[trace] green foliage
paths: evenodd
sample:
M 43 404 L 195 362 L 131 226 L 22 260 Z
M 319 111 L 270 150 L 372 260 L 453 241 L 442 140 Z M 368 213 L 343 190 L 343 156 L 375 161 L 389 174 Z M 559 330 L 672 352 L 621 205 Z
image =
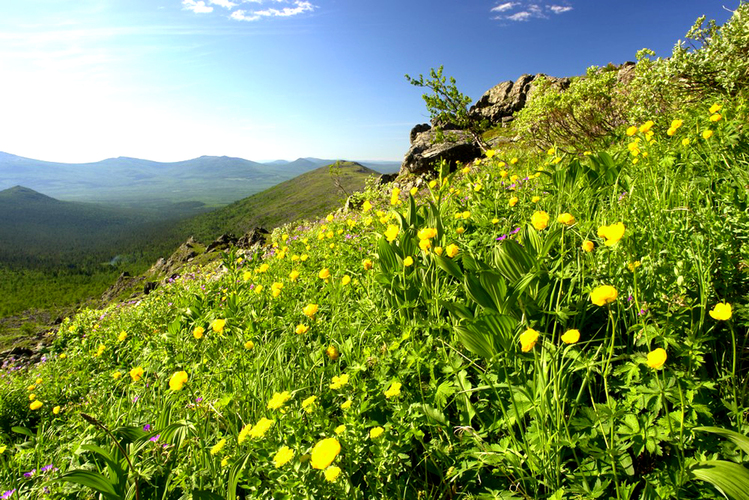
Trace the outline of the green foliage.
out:
M 471 98 L 463 94 L 457 89 L 455 77 L 446 78 L 443 74 L 443 65 L 437 69 L 431 68 L 429 78 L 425 79 L 423 75 L 419 75 L 418 79 L 405 75 L 406 80 L 411 84 L 418 87 L 425 88 L 430 92 L 422 95 L 436 130 L 441 131 L 444 127 L 453 126 L 469 132 L 480 147 L 485 150 L 485 144 L 482 137 L 482 133 L 486 127 L 484 124 L 470 118 L 468 114 L 468 106 L 473 102 Z
M 220 261 L 200 265 L 136 303 L 83 310 L 63 323 L 43 363 L 27 366 L 15 359 L 3 365 L 0 399 L 0 483 L 24 497 L 93 497 L 100 494 L 131 498 L 136 483 L 146 498 L 612 498 L 675 499 L 720 498 L 717 488 L 738 499 L 746 492 L 749 374 L 746 344 L 749 333 L 749 207 L 746 190 L 749 155 L 744 101 L 725 99 L 710 109 L 683 111 L 678 124 L 644 123 L 589 154 L 519 150 L 492 152 L 455 173 L 444 169 L 425 187 L 406 194 L 395 188 L 364 191 L 361 207 L 303 225 L 292 223 L 274 230 L 265 248 L 227 251 Z

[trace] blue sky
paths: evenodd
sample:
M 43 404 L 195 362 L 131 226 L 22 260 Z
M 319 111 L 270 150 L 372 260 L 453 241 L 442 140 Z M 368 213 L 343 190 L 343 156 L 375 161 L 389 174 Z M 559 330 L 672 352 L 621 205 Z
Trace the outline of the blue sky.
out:
M 408 85 L 403 74 L 416 76 L 440 65 L 474 101 L 495 84 L 529 73 L 569 76 L 582 74 L 588 66 L 633 60 L 637 50 L 647 47 L 666 57 L 700 14 L 724 23 L 739 0 L 308 0 L 28 0 L 2 2 L 0 9 L 0 151 L 51 161 L 84 162 L 122 155 L 169 162 L 205 155 L 225 155 L 260 160 L 306 156 L 370 160 L 401 160 L 407 149 L 409 128 L 428 119 L 420 89 Z

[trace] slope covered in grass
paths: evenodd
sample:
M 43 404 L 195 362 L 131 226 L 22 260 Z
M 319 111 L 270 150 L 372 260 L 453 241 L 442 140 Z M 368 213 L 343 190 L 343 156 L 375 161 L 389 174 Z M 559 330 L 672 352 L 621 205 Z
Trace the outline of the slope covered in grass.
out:
M 241 200 L 221 209 L 189 219 L 178 225 L 176 231 L 184 235 L 194 235 L 198 240 L 207 241 L 229 232 L 240 235 L 256 227 L 272 228 L 293 221 L 317 217 L 340 206 L 349 194 L 359 191 L 364 188 L 366 179 L 381 175 L 355 162 L 340 162 L 331 170 L 330 166 L 321 167 L 279 184 L 262 192 Z
M 747 341 L 749 280 L 748 143 L 745 96 L 707 93 L 700 102 L 615 128 L 604 146 L 577 154 L 519 148 L 494 151 L 453 173 L 443 168 L 421 192 L 369 189 L 362 207 L 305 227 L 293 223 L 275 230 L 268 245 L 244 253 L 228 252 L 220 262 L 194 269 L 139 302 L 86 311 L 64 321 L 43 364 L 5 363 L 0 396 L 0 484 L 16 497 L 95 498 L 339 498 L 721 498 L 717 485 L 732 498 L 744 498 L 749 472 L 741 451 L 747 432 Z

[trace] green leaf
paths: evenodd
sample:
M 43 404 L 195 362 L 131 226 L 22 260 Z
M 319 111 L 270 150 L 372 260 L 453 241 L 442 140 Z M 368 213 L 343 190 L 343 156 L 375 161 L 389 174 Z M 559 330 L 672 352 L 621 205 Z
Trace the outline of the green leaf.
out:
M 432 254 L 438 266 L 447 273 L 455 278 L 459 279 L 463 279 L 463 274 L 460 268 L 456 262 L 452 259 L 435 254 Z
M 467 293 L 472 300 L 487 310 L 498 312 L 498 311 L 492 298 L 482 285 L 480 279 L 472 274 L 466 274 L 464 284 Z
M 57 481 L 79 484 L 92 489 L 100 493 L 106 497 L 115 500 L 121 500 L 114 487 L 106 477 L 96 472 L 79 469 L 68 472 L 57 478 Z
M 14 432 L 25 435 L 31 438 L 34 438 L 35 436 L 30 430 L 22 427 L 15 426 L 10 429 Z
M 454 316 L 460 319 L 470 320 L 474 320 L 474 314 L 468 307 L 463 304 L 459 302 L 454 302 L 440 301 L 440 306 L 446 309 Z
M 749 437 L 730 430 L 717 427 L 711 427 L 707 426 L 705 427 L 695 427 L 694 430 L 697 431 L 709 432 L 728 439 L 738 446 L 744 453 L 749 454 Z
M 378 241 L 378 252 L 379 262 L 381 269 L 384 273 L 391 274 L 398 266 L 398 260 L 395 252 L 385 237 L 381 237 Z
M 435 421 L 445 426 L 447 422 L 443 413 L 435 408 L 425 403 L 421 405 L 421 408 L 425 416 L 426 416 L 430 419 Z
M 484 289 L 491 298 L 494 303 L 496 310 L 501 313 L 505 313 L 506 305 L 507 291 L 507 284 L 503 277 L 497 273 L 490 271 L 484 271 L 479 276 L 480 283 Z
M 749 500 L 749 470 L 738 464 L 731 462 L 718 460 L 701 462 L 701 463 L 690 468 L 690 472 L 693 477 L 699 480 L 709 482 L 725 496 L 734 500 Z
M 507 279 L 514 282 L 527 273 L 534 265 L 534 261 L 528 254 L 523 247 L 513 240 L 506 240 L 495 250 L 495 263 L 500 273 Z
M 466 349 L 475 354 L 486 359 L 492 359 L 496 353 L 492 338 L 488 334 L 483 331 L 479 331 L 473 327 L 474 323 L 470 323 L 465 326 L 459 325 L 454 327 L 457 338 Z

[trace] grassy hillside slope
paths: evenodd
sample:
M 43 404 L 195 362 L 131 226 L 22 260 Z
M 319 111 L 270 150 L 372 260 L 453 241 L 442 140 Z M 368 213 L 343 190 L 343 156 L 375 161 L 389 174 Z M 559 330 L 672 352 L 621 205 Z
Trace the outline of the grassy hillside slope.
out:
M 609 131 L 599 146 L 576 153 L 527 142 L 492 151 L 456 172 L 441 171 L 414 197 L 396 188 L 366 190 L 362 207 L 302 226 L 295 223 L 276 229 L 265 247 L 225 253 L 220 261 L 197 266 L 140 301 L 84 311 L 64 321 L 40 364 L 9 358 L 0 371 L 0 483 L 7 498 L 206 499 L 581 499 L 600 498 L 665 500 L 745 498 L 749 487 L 749 459 L 745 453 L 749 422 L 749 166 L 749 88 L 732 93 L 707 85 L 693 103 L 684 105 L 678 93 L 709 80 L 682 65 L 707 60 L 707 73 L 722 84 L 749 68 L 749 5 L 743 6 L 722 34 L 743 45 L 733 60 L 727 47 L 656 63 L 644 61 L 640 91 L 669 82 L 673 101 L 662 107 L 643 100 L 642 109 L 653 106 L 648 120 L 631 119 Z M 544 114 L 563 120 L 575 113 L 550 106 Z M 719 45 L 721 32 L 704 37 Z M 582 103 L 586 94 L 571 87 Z
M 340 162 L 331 176 L 330 166 L 320 167 L 254 195 L 212 212 L 204 214 L 182 222 L 174 228 L 181 235 L 193 235 L 199 240 L 208 242 L 221 234 L 230 232 L 240 236 L 254 227 L 272 228 L 293 221 L 319 217 L 340 206 L 348 194 L 359 191 L 364 188 L 366 179 L 380 174 L 355 162 Z M 337 188 L 336 179 L 342 188 Z

